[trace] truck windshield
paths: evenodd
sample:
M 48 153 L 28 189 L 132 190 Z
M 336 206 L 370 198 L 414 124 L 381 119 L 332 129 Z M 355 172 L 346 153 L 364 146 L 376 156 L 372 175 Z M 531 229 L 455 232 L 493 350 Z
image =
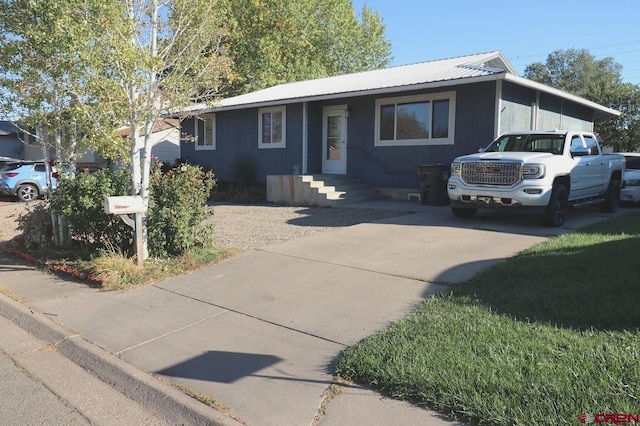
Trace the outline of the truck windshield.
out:
M 524 135 L 506 135 L 491 143 L 485 150 L 485 152 L 542 152 L 551 153 L 557 155 L 561 155 L 563 151 L 564 135 L 552 135 L 544 134 L 540 135 L 532 134 L 526 134 Z

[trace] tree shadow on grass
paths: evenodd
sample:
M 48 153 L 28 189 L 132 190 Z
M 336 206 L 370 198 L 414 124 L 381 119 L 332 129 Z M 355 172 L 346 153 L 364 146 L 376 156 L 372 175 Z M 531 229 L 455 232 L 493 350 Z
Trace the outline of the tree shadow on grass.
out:
M 583 330 L 638 330 L 640 326 L 640 237 L 623 236 L 612 241 L 582 245 L 578 241 L 565 247 L 529 250 L 508 261 L 497 265 L 481 273 L 470 281 L 455 287 L 451 291 L 456 296 L 467 296 L 499 313 L 508 315 L 521 321 L 551 324 L 561 327 Z M 580 238 L 568 234 L 565 238 Z

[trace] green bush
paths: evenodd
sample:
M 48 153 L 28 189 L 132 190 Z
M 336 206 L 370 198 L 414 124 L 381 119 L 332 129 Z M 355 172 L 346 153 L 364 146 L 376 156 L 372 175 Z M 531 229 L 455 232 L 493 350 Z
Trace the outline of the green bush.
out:
M 208 211 L 205 207 L 206 202 L 216 184 L 213 172 L 204 172 L 200 167 L 184 164 L 164 172 L 160 166 L 154 167 L 151 172 L 149 207 L 146 216 L 148 249 L 151 256 L 158 257 L 177 256 L 194 247 L 213 245 L 213 233 L 211 227 L 203 224 Z M 61 177 L 56 191 L 50 197 L 50 208 L 65 217 L 72 241 L 80 244 L 87 254 L 102 249 L 119 252 L 128 255 L 133 254 L 134 239 L 132 229 L 117 216 L 104 213 L 104 196 L 124 195 L 130 193 L 130 171 L 123 169 L 116 171 L 105 169 L 90 173 L 81 173 L 73 177 Z M 19 220 L 28 249 L 44 248 L 53 245 L 53 235 L 49 208 L 39 207 Z
M 81 243 L 86 250 L 90 250 L 108 247 L 126 253 L 130 253 L 133 247 L 133 240 L 131 228 L 124 223 L 118 216 L 104 214 L 104 196 L 122 195 L 130 192 L 130 174 L 125 170 L 113 171 L 109 169 L 102 169 L 92 173 L 80 173 L 73 177 L 62 177 L 56 190 L 51 196 L 50 200 L 51 208 L 66 218 L 70 234 L 73 240 Z
M 47 248 L 53 245 L 53 234 L 51 214 L 49 208 L 43 204 L 37 204 L 25 214 L 18 217 L 18 229 L 22 231 L 25 247 L 29 249 Z
M 147 216 L 147 232 L 149 252 L 151 256 L 160 257 L 179 255 L 194 247 L 211 244 L 213 240 L 213 234 L 210 226 L 203 224 L 208 211 L 205 205 L 216 183 L 213 172 L 205 172 L 200 168 L 192 165 L 184 164 L 164 173 L 160 167 L 155 167 L 151 172 L 149 210 Z

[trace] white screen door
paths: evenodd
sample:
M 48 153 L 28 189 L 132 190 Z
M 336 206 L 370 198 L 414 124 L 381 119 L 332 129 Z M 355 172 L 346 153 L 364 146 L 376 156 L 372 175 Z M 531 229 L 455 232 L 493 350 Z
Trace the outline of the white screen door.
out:
M 346 174 L 346 157 L 347 135 L 347 130 L 346 107 L 328 107 L 323 110 L 323 153 L 322 174 Z

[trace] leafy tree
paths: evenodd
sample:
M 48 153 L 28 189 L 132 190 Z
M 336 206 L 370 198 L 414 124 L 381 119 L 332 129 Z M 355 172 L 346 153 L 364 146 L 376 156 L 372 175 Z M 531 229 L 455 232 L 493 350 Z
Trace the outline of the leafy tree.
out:
M 58 161 L 73 161 L 77 147 L 91 144 L 91 148 L 108 156 L 121 149 L 121 145 L 109 146 L 100 133 L 92 134 L 95 127 L 92 122 L 101 116 L 88 116 L 78 108 L 80 87 L 86 80 L 82 77 L 85 67 L 78 52 L 91 50 L 91 42 L 98 28 L 96 16 L 88 12 L 85 0 L 52 1 L 5 0 L 0 3 L 0 69 L 0 87 L 4 88 L 1 100 L 2 115 L 7 119 L 19 119 L 31 137 L 42 145 L 44 159 L 49 158 L 49 146 L 55 146 L 55 156 Z M 103 127 L 115 128 L 114 122 L 108 122 Z
M 235 78 L 229 81 L 230 86 L 225 90 L 225 95 L 237 95 L 283 83 L 380 68 L 390 63 L 390 43 L 385 36 L 385 28 L 381 16 L 365 5 L 358 20 L 350 0 L 224 0 L 224 13 L 228 20 L 229 30 L 223 40 L 234 63 L 233 69 Z
M 89 123 L 93 133 L 101 135 L 116 145 L 123 142 L 114 130 L 121 126 L 130 129 L 129 147 L 131 171 L 131 194 L 141 196 L 148 204 L 152 129 L 158 118 L 190 104 L 194 97 L 203 96 L 211 100 L 229 75 L 230 64 L 220 47 L 224 33 L 219 0 L 4 0 L 0 5 L 0 29 L 4 38 L 0 60 L 4 86 L 14 101 L 12 106 L 24 106 L 17 113 L 42 127 L 62 129 L 56 120 L 65 113 Z M 139 263 L 147 257 L 145 220 L 143 214 L 136 214 L 136 251 Z
M 595 127 L 599 133 L 604 144 L 620 151 L 640 149 L 640 86 L 622 82 L 621 74 L 622 66 L 609 57 L 598 60 L 586 50 L 582 49 L 556 50 L 550 54 L 544 63 L 537 62 L 526 67 L 524 74 L 526 78 L 554 87 L 622 112 L 621 117 L 601 118 L 596 120 Z
M 640 86 L 629 83 L 622 83 L 615 86 L 611 91 L 607 101 L 602 103 L 606 106 L 621 111 L 622 116 L 598 120 L 596 129 L 600 134 L 604 144 L 611 147 L 618 152 L 631 152 L 640 150 Z

